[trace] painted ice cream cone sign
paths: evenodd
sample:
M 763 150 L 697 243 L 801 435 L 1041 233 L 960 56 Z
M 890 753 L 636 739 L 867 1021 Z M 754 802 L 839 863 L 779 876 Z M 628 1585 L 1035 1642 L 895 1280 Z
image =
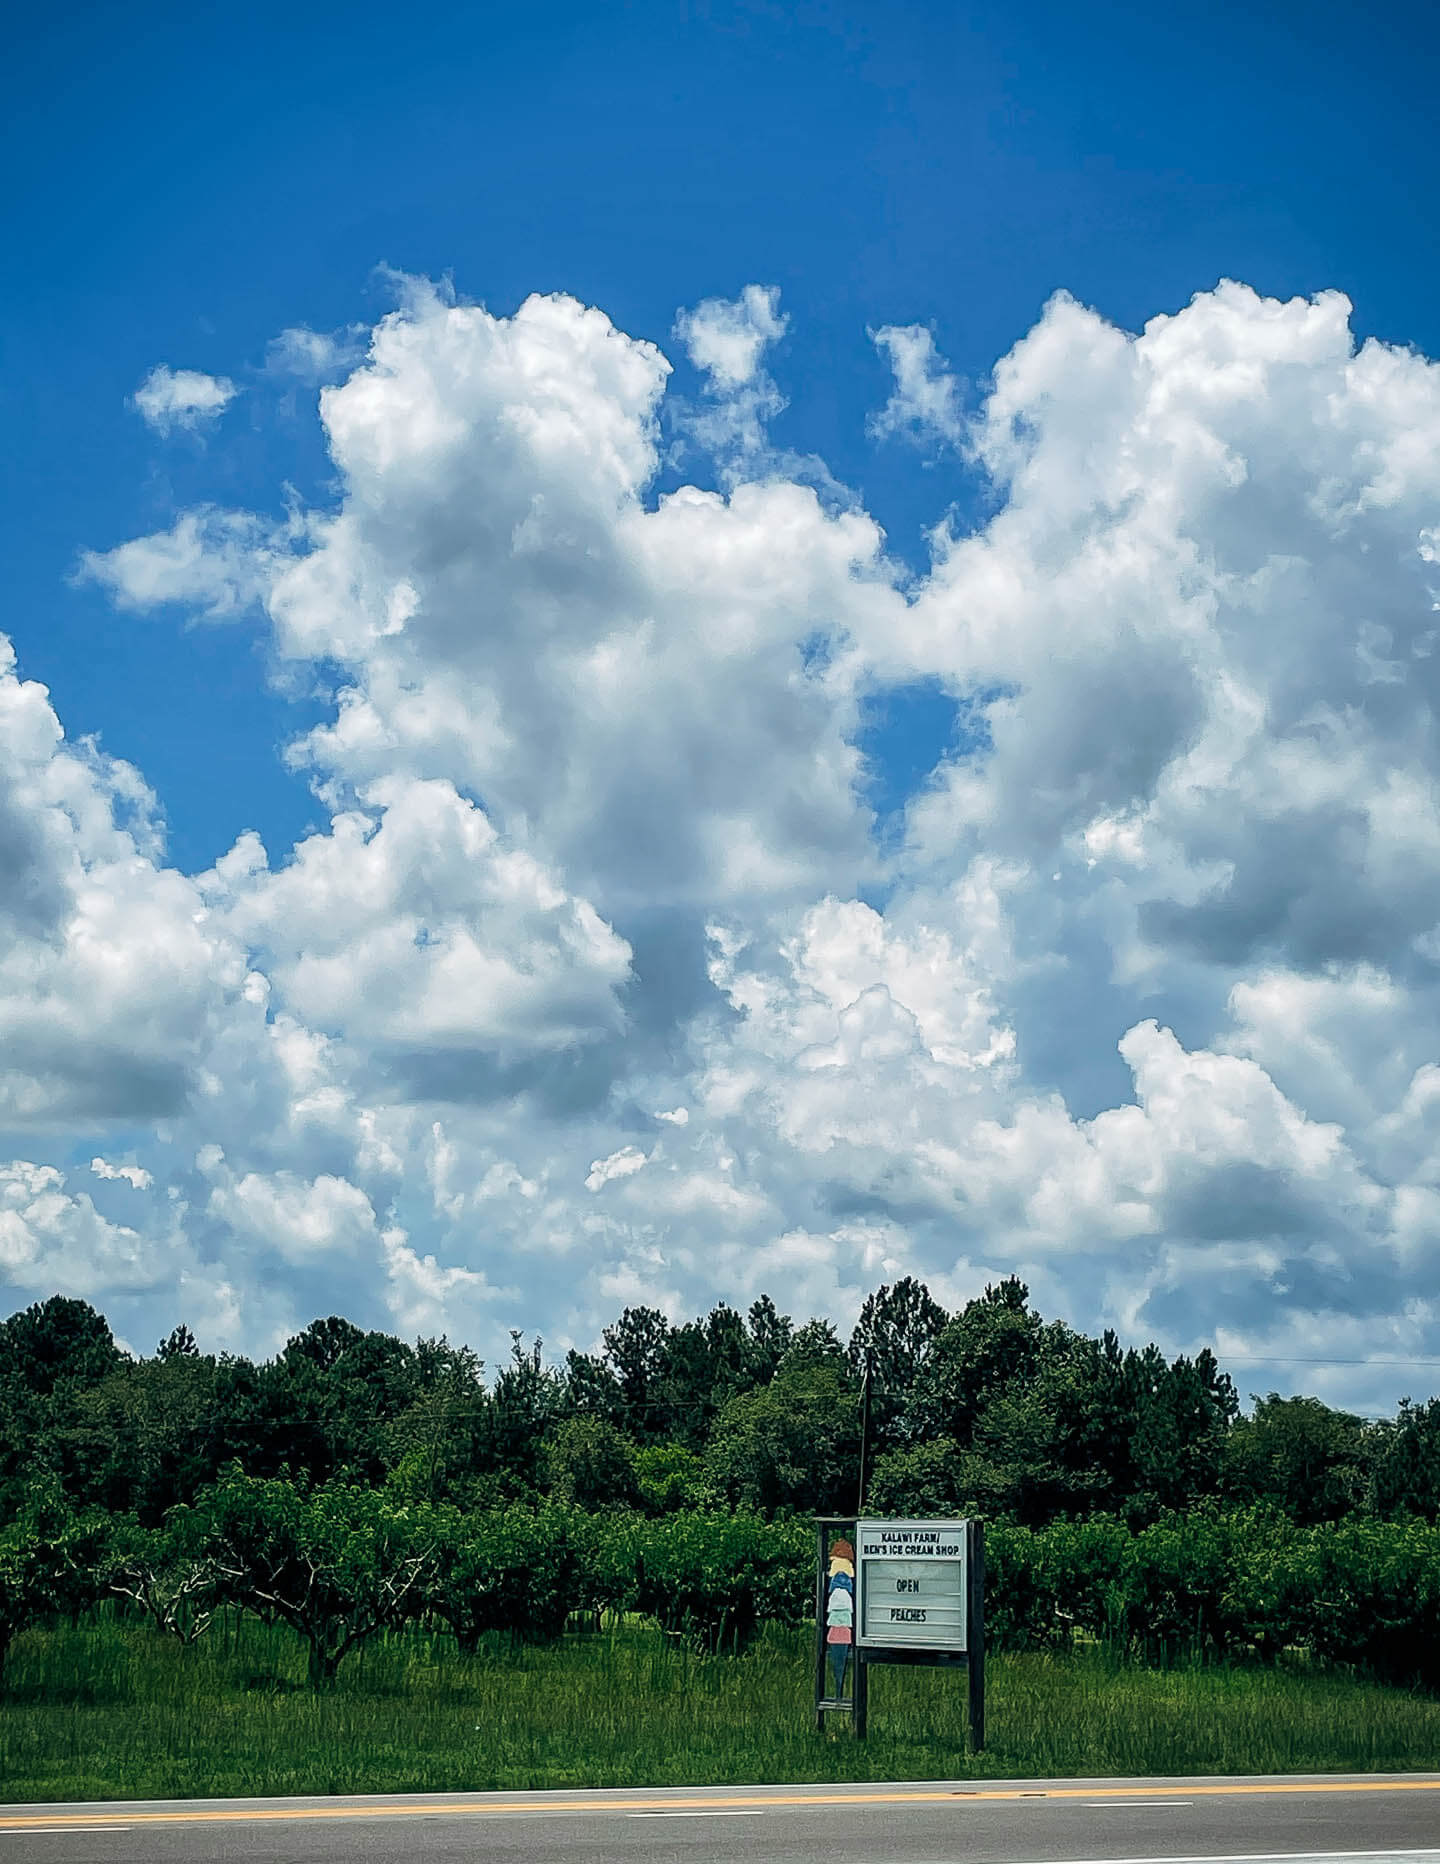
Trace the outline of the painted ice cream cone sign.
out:
M 848 1661 L 854 1641 L 855 1611 L 855 1563 L 854 1546 L 848 1539 L 838 1538 L 830 1544 L 826 1589 L 826 1638 L 835 1698 L 841 1696 Z

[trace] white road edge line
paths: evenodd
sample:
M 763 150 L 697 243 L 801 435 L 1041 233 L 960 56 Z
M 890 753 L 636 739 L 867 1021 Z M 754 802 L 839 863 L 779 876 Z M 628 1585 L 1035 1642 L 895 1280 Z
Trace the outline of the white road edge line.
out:
M 1393 1846 L 1351 1851 L 1330 1848 L 1324 1850 L 1229 1854 L 1162 1854 L 1118 1860 L 1108 1857 L 1064 1860 L 1064 1864 L 1349 1864 L 1353 1860 L 1376 1864 L 1409 1864 L 1413 1860 L 1440 1860 L 1440 1847 Z M 141 1819 L 112 1824 L 79 1823 L 61 1826 L 0 1826 L 0 1836 L 69 1835 L 149 1831 L 153 1828 Z M 746 1808 L 672 1811 L 658 1808 L 652 1812 L 626 1812 L 630 1818 L 669 1817 L 766 1816 L 767 1808 Z M 561 1808 L 536 1809 L 519 1817 L 542 1818 Z M 575 1808 L 594 1817 L 601 1807 Z M 6 1814 L 13 1817 L 19 1809 L 11 1807 Z M 176 1826 L 193 1823 L 181 1819 Z M 793 1810 L 782 1804 L 776 1810 Z M 806 1806 L 805 1811 L 825 1809 Z M 936 1809 L 945 1802 L 933 1802 Z M 1016 1864 L 1032 1864 L 1027 1859 Z
M 1246 1854 L 1191 1854 L 1183 1856 L 1172 1854 L 1117 1860 L 1109 1858 L 1067 1859 L 1063 1864 L 1348 1864 L 1349 1860 L 1392 1860 L 1440 1859 L 1440 1848 L 1387 1847 L 1364 1851 L 1343 1851 L 1334 1848 L 1318 1851 Z

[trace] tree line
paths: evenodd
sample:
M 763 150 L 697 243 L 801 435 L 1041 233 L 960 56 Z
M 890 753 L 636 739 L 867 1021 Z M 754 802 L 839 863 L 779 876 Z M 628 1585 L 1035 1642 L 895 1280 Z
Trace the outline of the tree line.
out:
M 493 1379 L 469 1349 L 424 1338 L 412 1345 L 334 1317 L 314 1323 L 267 1363 L 203 1354 L 181 1326 L 147 1359 L 123 1354 L 103 1317 L 82 1302 L 56 1297 L 0 1322 L 0 1667 L 15 1635 L 104 1605 L 189 1645 L 229 1610 L 284 1624 L 303 1642 L 317 1689 L 367 1640 L 417 1623 L 448 1631 L 463 1650 L 491 1635 L 553 1639 L 579 1614 L 638 1613 L 706 1651 L 741 1650 L 764 1623 L 797 1624 L 814 1607 L 811 1514 L 853 1511 L 864 1457 L 867 1507 L 879 1513 L 980 1513 L 988 1522 L 987 1620 L 1000 1648 L 1049 1647 L 1085 1633 L 1132 1653 L 1273 1656 L 1293 1644 L 1396 1680 L 1440 1678 L 1440 1403 L 1402 1404 L 1393 1420 L 1367 1421 L 1306 1398 L 1267 1397 L 1242 1417 L 1233 1384 L 1208 1353 L 1174 1359 L 1044 1321 L 1014 1279 L 947 1315 L 918 1281 L 877 1289 L 847 1343 L 823 1320 L 796 1326 L 767 1300 L 677 1326 L 647 1307 L 626 1309 L 593 1355 L 572 1352 L 558 1365 L 520 1338 Z
M 815 1609 L 814 1538 L 803 1516 L 684 1509 L 655 1517 L 620 1505 L 594 1511 L 548 1499 L 471 1511 L 345 1480 L 249 1476 L 234 1465 L 156 1527 L 94 1509 L 77 1513 L 50 1480 L 36 1479 L 16 1517 L 0 1531 L 0 1690 L 6 1654 L 16 1635 L 100 1609 L 118 1610 L 187 1647 L 206 1635 L 222 1612 L 238 1612 L 290 1628 L 307 1653 L 311 1687 L 329 1687 L 346 1658 L 374 1638 L 416 1626 L 449 1633 L 463 1653 L 498 1635 L 508 1641 L 553 1641 L 579 1616 L 594 1626 L 638 1613 L 689 1646 L 714 1654 L 744 1651 L 764 1625 L 797 1626 Z M 1411 1516 L 1298 1525 L 1271 1506 L 1223 1512 L 1211 1504 L 1134 1529 L 1114 1516 L 1058 1521 L 1035 1529 L 999 1520 L 986 1528 L 986 1641 L 997 1650 L 1065 1649 L 1080 1635 L 1149 1662 L 1219 1658 L 1270 1661 L 1295 1648 L 1391 1682 L 1434 1687 L 1440 1680 L 1440 1527 Z
M 313 1322 L 269 1362 L 203 1353 L 181 1325 L 147 1358 L 121 1352 L 104 1317 L 84 1302 L 55 1296 L 0 1322 L 0 1525 L 15 1519 L 40 1480 L 75 1510 L 98 1509 L 155 1528 L 234 1468 L 249 1476 L 384 1489 L 393 1497 L 477 1512 L 546 1500 L 584 1510 L 622 1506 L 653 1518 L 688 1510 L 750 1509 L 767 1518 L 855 1509 L 863 1447 L 867 1507 L 889 1514 L 973 1514 L 1030 1528 L 1105 1515 L 1139 1531 L 1174 1510 L 1268 1506 L 1298 1525 L 1440 1514 L 1440 1400 L 1403 1401 L 1392 1419 L 1367 1420 L 1306 1397 L 1265 1396 L 1242 1416 L 1235 1386 L 1208 1351 L 1169 1359 L 1154 1345 L 1123 1350 L 1112 1332 L 1095 1339 L 1035 1312 L 1023 1282 L 1007 1278 L 950 1314 L 912 1277 L 870 1295 L 847 1342 L 822 1318 L 797 1325 L 764 1296 L 743 1315 L 727 1305 L 680 1325 L 650 1307 L 629 1307 L 603 1332 L 601 1351 L 547 1359 L 541 1342 L 514 1336 L 510 1357 L 491 1377 L 472 1351 L 439 1338 L 409 1342 L 332 1317 Z

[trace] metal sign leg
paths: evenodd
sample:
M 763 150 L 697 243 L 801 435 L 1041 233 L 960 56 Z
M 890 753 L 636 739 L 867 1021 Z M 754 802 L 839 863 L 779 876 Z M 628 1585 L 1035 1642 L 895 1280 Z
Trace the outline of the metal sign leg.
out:
M 984 1548 L 983 1523 L 973 1520 L 969 1525 L 970 1542 L 968 1567 L 969 1593 L 967 1617 L 969 1626 L 967 1660 L 969 1692 L 969 1730 L 972 1752 L 979 1753 L 985 1746 L 985 1663 L 983 1598 L 984 1586 Z
M 826 1713 L 820 1705 L 825 1698 L 826 1686 L 826 1627 L 825 1594 L 826 1559 L 828 1535 L 825 1526 L 817 1526 L 817 1583 L 816 1606 L 815 1679 L 815 1730 L 823 1733 Z

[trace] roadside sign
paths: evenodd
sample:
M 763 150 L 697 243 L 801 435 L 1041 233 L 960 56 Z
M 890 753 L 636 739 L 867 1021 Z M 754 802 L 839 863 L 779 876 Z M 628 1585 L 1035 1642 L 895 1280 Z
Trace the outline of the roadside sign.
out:
M 826 1516 L 816 1518 L 815 1668 L 815 1729 L 823 1733 L 827 1714 L 844 1711 L 857 1738 L 865 1738 L 868 1727 L 868 1673 L 873 1664 L 961 1667 L 968 1672 L 969 1736 L 972 1750 L 979 1753 L 985 1741 L 984 1530 L 979 1520 L 888 1520 Z
M 933 1650 L 959 1653 L 968 1650 L 968 1524 L 964 1521 L 862 1520 L 857 1523 L 858 1646 L 866 1649 Z

